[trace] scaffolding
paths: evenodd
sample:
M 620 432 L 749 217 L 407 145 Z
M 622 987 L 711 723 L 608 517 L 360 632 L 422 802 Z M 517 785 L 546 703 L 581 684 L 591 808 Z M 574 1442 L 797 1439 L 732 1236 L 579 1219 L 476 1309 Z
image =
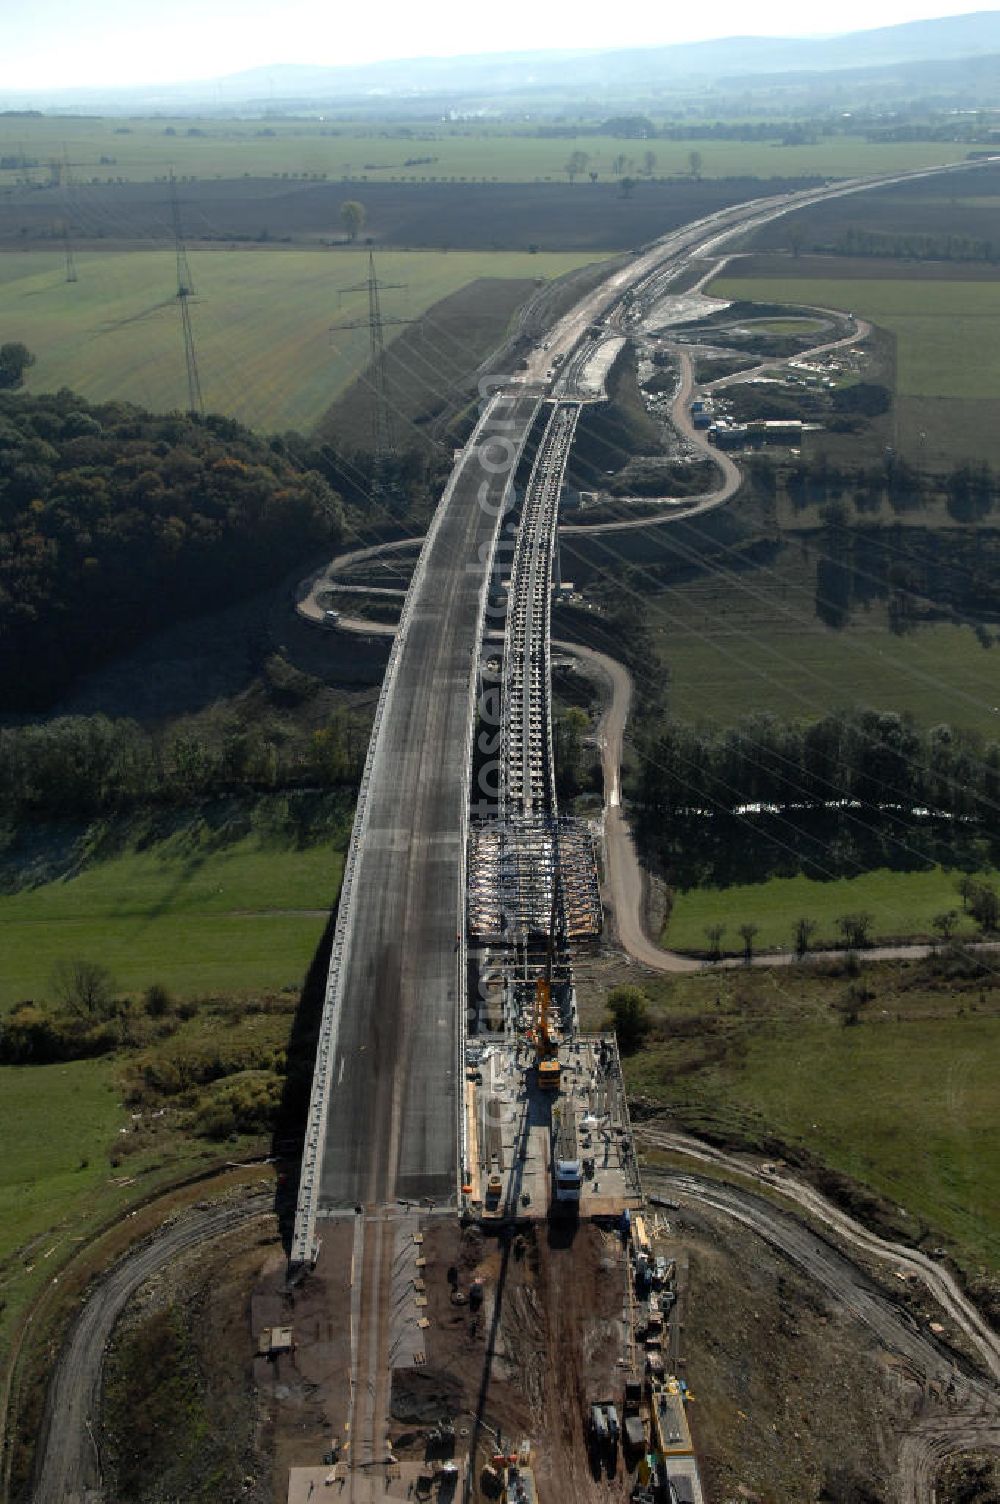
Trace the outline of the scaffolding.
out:
M 575 1039 L 578 1025 L 572 975 L 571 946 L 599 936 L 603 922 L 594 842 L 587 822 L 559 816 L 552 743 L 551 694 L 551 614 L 552 566 L 560 497 L 566 465 L 580 411 L 579 403 L 556 403 L 542 435 L 525 492 L 509 577 L 502 668 L 502 718 L 498 816 L 470 826 L 467 859 L 467 932 L 470 939 L 495 953 L 503 980 L 505 1031 L 529 1043 L 535 1040 L 535 983 L 543 978 L 549 984 L 561 1034 Z
M 592 940 L 601 934 L 603 919 L 593 839 L 587 823 L 568 817 L 513 818 L 473 825 L 470 829 L 468 913 L 469 937 L 480 941 L 516 943 L 518 937 L 548 935 L 553 905 L 554 887 L 558 881 L 557 905 L 561 912 L 561 931 L 567 941 Z

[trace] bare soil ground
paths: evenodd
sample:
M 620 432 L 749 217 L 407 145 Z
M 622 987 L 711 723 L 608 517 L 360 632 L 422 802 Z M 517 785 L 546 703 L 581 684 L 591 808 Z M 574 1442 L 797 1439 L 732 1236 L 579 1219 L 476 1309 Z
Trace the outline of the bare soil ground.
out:
M 393 1451 L 402 1460 L 422 1460 L 428 1453 L 427 1432 L 444 1420 L 455 1425 L 454 1452 L 476 1451 L 474 1498 L 481 1498 L 481 1473 L 501 1442 L 508 1452 L 524 1438 L 531 1440 L 541 1498 L 571 1497 L 583 1501 L 626 1497 L 628 1478 L 621 1464 L 614 1480 L 595 1480 L 583 1438 L 586 1409 L 594 1398 L 619 1397 L 622 1383 L 624 1269 L 617 1239 L 586 1223 L 571 1233 L 546 1228 L 488 1238 L 448 1217 L 436 1217 L 423 1224 L 426 1295 L 425 1363 L 395 1369 L 390 1404 Z M 283 1293 L 284 1270 L 273 1260 L 260 1270 L 250 1305 L 254 1332 L 269 1324 L 294 1323 L 296 1352 L 271 1363 L 254 1360 L 254 1380 L 260 1403 L 259 1441 L 264 1453 L 256 1474 L 270 1473 L 275 1504 L 284 1501 L 288 1467 L 321 1464 L 335 1437 L 344 1442 L 349 1400 L 350 1343 L 349 1328 L 352 1218 L 327 1225 L 319 1267 L 289 1296 Z M 482 1281 L 482 1308 L 470 1310 L 469 1292 L 474 1280 Z
M 923 1394 L 917 1378 L 878 1350 L 863 1326 L 840 1315 L 820 1291 L 746 1229 L 706 1213 L 687 1210 L 674 1216 L 672 1229 L 690 1267 L 682 1314 L 683 1371 L 694 1397 L 689 1416 L 708 1497 L 716 1504 L 744 1504 L 748 1500 L 788 1501 L 825 1500 L 857 1504 L 894 1498 L 898 1437 L 922 1406 Z
M 429 1316 L 426 1376 L 442 1375 L 441 1400 L 450 1394 L 457 1409 L 458 1448 L 473 1444 L 476 1456 L 474 1497 L 481 1498 L 482 1471 L 502 1436 L 504 1450 L 512 1450 L 523 1438 L 530 1440 L 540 1498 L 571 1498 L 582 1501 L 626 1497 L 624 1468 L 610 1484 L 596 1481 L 588 1460 L 584 1435 L 585 1413 L 591 1401 L 611 1396 L 620 1402 L 622 1380 L 624 1272 L 617 1240 L 588 1223 L 574 1229 L 539 1227 L 494 1238 L 442 1222 L 427 1235 Z M 393 1412 L 398 1421 L 416 1422 L 422 1413 L 414 1400 L 427 1383 L 419 1370 L 397 1376 L 393 1392 Z M 449 1266 L 459 1269 L 458 1294 L 465 1294 L 474 1278 L 482 1280 L 484 1295 L 481 1312 L 471 1314 L 466 1303 L 454 1305 L 446 1276 Z
M 944 177 L 898 183 L 857 196 L 848 196 L 814 204 L 787 217 L 764 226 L 750 237 L 752 249 L 760 251 L 788 247 L 796 241 L 802 249 L 839 243 L 847 230 L 852 227 L 892 236 L 919 235 L 969 236 L 990 239 L 996 236 L 996 195 L 1000 171 L 992 162 L 963 175 L 960 182 Z M 950 263 L 950 276 L 964 279 L 967 263 Z M 881 258 L 861 258 L 869 265 Z M 865 275 L 878 276 L 875 269 Z
M 353 1219 L 343 1219 L 326 1225 L 323 1236 L 323 1254 L 318 1271 L 290 1292 L 286 1288 L 286 1263 L 283 1251 L 279 1248 L 261 1269 L 251 1297 L 249 1311 L 254 1353 L 262 1330 L 277 1325 L 293 1326 L 295 1351 L 272 1359 L 252 1358 L 261 1450 L 269 1459 L 272 1484 L 269 1499 L 285 1504 L 289 1468 L 321 1464 L 335 1441 L 344 1442 L 350 1378 L 350 1286 L 352 1275 Z
M 178 1261 L 143 1287 L 116 1329 L 106 1364 L 102 1444 L 107 1498 L 137 1504 L 242 1500 L 260 1504 L 269 1499 L 273 1459 L 261 1444 L 251 1374 L 254 1347 L 247 1307 L 247 1287 L 282 1256 L 273 1222 L 248 1239 L 245 1230 Z
M 189 241 L 260 242 L 271 247 L 286 242 L 342 241 L 339 207 L 344 198 L 360 198 L 368 212 L 365 234 L 381 245 L 415 249 L 628 249 L 731 203 L 806 186 L 806 180 L 741 178 L 640 183 L 627 198 L 617 184 L 530 183 L 520 184 L 286 182 L 269 178 L 188 182 L 183 187 L 185 226 Z M 168 185 L 127 183 L 76 187 L 73 191 L 74 235 L 78 247 L 106 249 L 168 243 L 172 235 Z M 51 249 L 66 216 L 65 201 L 60 189 L 24 188 L 0 193 L 0 246 Z
M 284 1255 L 270 1226 L 180 1262 L 143 1288 L 118 1327 L 110 1354 L 103 1431 L 110 1460 L 107 1503 L 162 1504 L 181 1498 L 283 1504 L 291 1466 L 320 1466 L 345 1433 L 349 1399 L 353 1218 L 327 1224 L 319 1268 L 292 1291 L 286 1289 Z M 746 1227 L 700 1206 L 670 1215 L 669 1248 L 680 1268 L 676 1360 L 693 1396 L 688 1415 L 711 1504 L 877 1504 L 897 1497 L 900 1440 L 933 1405 L 921 1374 L 879 1347 L 873 1334 Z M 587 1223 L 571 1230 L 547 1226 L 492 1237 L 438 1215 L 424 1221 L 425 1363 L 395 1369 L 390 1404 L 392 1448 L 401 1460 L 420 1460 L 435 1451 L 427 1432 L 444 1420 L 455 1425 L 454 1453 L 475 1452 L 473 1499 L 484 1499 L 483 1470 L 495 1451 L 529 1439 L 541 1498 L 592 1501 L 628 1498 L 633 1479 L 621 1458 L 612 1478 L 594 1473 L 583 1432 L 588 1405 L 597 1398 L 620 1400 L 627 1349 L 623 1320 L 624 1272 L 618 1237 Z M 974 1459 L 950 1467 L 942 1484 L 945 1504 L 996 1504 L 995 1462 Z M 256 1355 L 259 1333 L 277 1324 L 293 1326 L 295 1349 L 270 1361 Z M 480 1280 L 483 1305 L 471 1310 L 468 1293 Z

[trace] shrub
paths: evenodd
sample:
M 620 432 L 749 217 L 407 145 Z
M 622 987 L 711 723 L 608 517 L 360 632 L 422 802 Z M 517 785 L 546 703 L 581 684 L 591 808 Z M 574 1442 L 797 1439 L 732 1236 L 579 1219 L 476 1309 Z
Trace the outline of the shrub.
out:
M 619 1048 L 622 1053 L 631 1053 L 639 1048 L 647 1036 L 651 1027 L 648 998 L 641 988 L 631 985 L 621 985 L 612 990 L 608 998 L 609 1021 L 617 1036 Z

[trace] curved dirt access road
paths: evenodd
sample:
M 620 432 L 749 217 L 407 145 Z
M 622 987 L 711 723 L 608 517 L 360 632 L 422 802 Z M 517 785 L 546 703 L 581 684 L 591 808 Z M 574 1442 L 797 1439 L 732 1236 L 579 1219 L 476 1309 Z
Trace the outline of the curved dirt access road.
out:
M 903 1438 L 900 1453 L 900 1497 L 903 1504 L 936 1504 L 936 1480 L 943 1466 L 954 1457 L 979 1451 L 1000 1451 L 1000 1421 L 990 1422 L 985 1416 L 957 1416 L 924 1420 Z
M 526 359 L 525 381 L 551 385 L 559 396 L 560 379 L 552 374 L 574 355 L 592 325 L 604 319 L 631 292 L 650 305 L 664 292 L 667 283 L 694 258 L 724 254 L 733 239 L 798 209 L 833 198 L 839 198 L 876 188 L 982 165 L 982 162 L 954 164 L 850 179 L 790 193 L 760 198 L 727 207 L 665 234 L 614 272 L 551 327 L 547 341 Z
M 937 1261 L 906 1245 L 881 1238 L 834 1205 L 809 1184 L 785 1173 L 765 1171 L 757 1165 L 715 1148 L 695 1138 L 648 1122 L 637 1126 L 636 1138 L 653 1147 L 695 1159 L 729 1175 L 751 1180 L 795 1204 L 797 1208 L 857 1252 L 891 1264 L 892 1268 L 912 1274 L 962 1333 L 993 1382 L 987 1389 L 1000 1407 L 1000 1337 L 965 1295 L 949 1271 Z
M 649 879 L 638 858 L 632 834 L 621 805 L 621 766 L 624 732 L 631 704 L 632 679 L 624 664 L 597 650 L 567 640 L 553 640 L 553 648 L 579 659 L 610 691 L 597 725 L 597 741 L 601 755 L 604 790 L 603 820 L 606 879 L 609 901 L 621 947 L 634 960 L 653 971 L 670 974 L 742 969 L 748 965 L 744 957 L 728 957 L 716 962 L 663 948 L 648 934 L 644 922 L 648 907 Z M 844 949 L 811 950 L 802 958 L 792 949 L 756 952 L 749 963 L 755 969 L 843 959 Z M 858 954 L 871 961 L 926 959 L 940 948 L 932 943 L 916 942 L 868 947 Z M 1000 953 L 1000 941 L 969 942 L 964 949 L 977 954 Z
M 973 1450 L 1000 1450 L 1000 1389 L 971 1370 L 967 1361 L 930 1332 L 920 1328 L 908 1311 L 898 1305 L 841 1250 L 788 1214 L 746 1191 L 677 1171 L 645 1169 L 646 1178 L 676 1196 L 695 1200 L 751 1229 L 827 1289 L 839 1305 L 865 1324 L 887 1350 L 900 1354 L 927 1382 L 934 1381 L 948 1394 L 947 1407 L 922 1416 L 903 1439 L 899 1459 L 900 1497 L 904 1504 L 933 1504 L 935 1479 L 942 1463 L 952 1456 Z M 912 1267 L 922 1256 L 876 1238 L 806 1187 L 810 1195 L 810 1214 L 836 1227 L 841 1237 L 860 1252 L 887 1260 L 895 1269 Z M 669 1135 L 674 1148 L 745 1176 L 755 1170 L 681 1135 Z M 988 1327 L 985 1347 L 975 1340 L 972 1328 L 963 1325 L 963 1332 L 992 1370 L 995 1337 Z M 969 1307 L 973 1327 L 982 1323 L 977 1311 Z M 946 1272 L 931 1264 L 937 1275 Z M 779 1189 L 788 1188 L 783 1177 Z
M 692 518 L 721 506 L 737 492 L 743 480 L 742 471 L 727 451 L 719 449 L 710 443 L 706 431 L 695 429 L 691 412 L 691 403 L 695 390 L 710 391 L 754 377 L 767 370 L 777 369 L 794 361 L 807 361 L 836 349 L 855 344 L 872 333 L 872 325 L 857 319 L 855 332 L 849 336 L 813 347 L 794 356 L 762 364 L 706 384 L 695 384 L 693 358 L 687 347 L 679 345 L 670 346 L 679 366 L 679 385 L 670 407 L 670 421 L 680 434 L 721 472 L 721 481 L 714 489 L 697 498 L 661 499 L 662 511 L 639 518 L 592 524 L 581 523 L 561 525 L 558 532 L 570 535 L 588 535 L 626 532 Z M 633 502 L 645 501 L 650 498 L 630 498 Z
M 846 1255 L 793 1218 L 750 1193 L 677 1171 L 645 1170 L 646 1180 L 682 1201 L 688 1198 L 748 1228 L 784 1255 L 831 1296 L 838 1306 L 865 1325 L 884 1349 L 900 1356 L 928 1387 L 934 1383 L 947 1399 L 927 1402 L 927 1409 L 901 1441 L 899 1457 L 899 1496 L 904 1504 L 934 1504 L 936 1476 L 941 1465 L 951 1456 L 977 1450 L 1000 1450 L 1000 1392 L 973 1372 L 967 1362 L 931 1333 L 922 1331 L 908 1311 L 895 1303 L 866 1272 Z
M 36 1464 L 33 1504 L 101 1504 L 103 1488 L 96 1436 L 100 1412 L 104 1357 L 115 1325 L 130 1298 L 144 1282 L 182 1254 L 269 1213 L 273 1206 L 273 1190 L 237 1202 L 195 1211 L 180 1218 L 125 1255 L 91 1291 L 61 1351 L 49 1386 Z
M 830 353 L 836 350 L 850 347 L 866 338 L 872 333 L 873 325 L 864 319 L 854 317 L 855 330 L 850 335 L 813 347 L 797 355 L 763 360 L 759 364 L 703 384 L 701 390 L 708 392 L 713 392 L 771 371 L 780 370 L 798 362 L 809 361 L 818 356 Z M 844 317 L 841 311 L 817 308 L 816 311 L 835 317 Z
M 679 384 L 670 409 L 671 422 L 680 434 L 721 472 L 721 480 L 712 490 L 695 499 L 683 498 L 672 503 L 666 498 L 661 512 L 639 518 L 589 524 L 583 523 L 561 524 L 559 534 L 586 536 L 626 532 L 692 518 L 722 505 L 734 496 L 742 484 L 743 473 L 726 451 L 719 450 L 708 441 L 706 432 L 694 427 L 690 405 L 695 387 L 692 357 L 686 349 L 679 346 L 675 348 L 679 367 Z
M 1000 1451 L 1000 1388 L 976 1372 L 966 1358 L 918 1323 L 908 1309 L 895 1301 L 850 1255 L 851 1246 L 870 1257 L 874 1239 L 856 1224 L 840 1235 L 849 1244 L 846 1250 L 814 1232 L 796 1216 L 745 1190 L 682 1171 L 644 1168 L 646 1182 L 680 1201 L 692 1201 L 728 1218 L 762 1238 L 826 1291 L 838 1308 L 866 1326 L 883 1349 L 900 1357 L 925 1387 L 925 1409 L 901 1440 L 898 1462 L 899 1497 L 903 1504 L 934 1504 L 936 1478 L 942 1464 L 952 1456 L 977 1450 Z M 887 1243 L 879 1256 L 898 1268 L 906 1262 L 893 1251 L 897 1245 Z M 825 1210 L 838 1220 L 841 1214 L 826 1202 Z M 688 1141 L 692 1154 L 704 1147 Z
M 638 859 L 630 829 L 621 807 L 621 769 L 623 736 L 631 704 L 632 680 L 626 668 L 618 661 L 594 649 L 566 641 L 554 640 L 552 647 L 579 658 L 612 692 L 604 706 L 596 731 L 601 756 L 605 799 L 603 814 L 606 882 L 609 903 L 621 947 L 636 961 L 654 971 L 685 974 L 702 969 L 701 961 L 661 949 L 647 934 L 643 922 L 648 896 L 648 878 Z
M 326 607 L 319 602 L 319 596 L 337 588 L 336 575 L 357 564 L 376 560 L 391 554 L 419 550 L 424 545 L 424 536 L 398 539 L 363 547 L 335 556 L 328 564 L 300 583 L 297 593 L 296 610 L 305 620 L 322 624 Z M 396 626 L 373 622 L 366 630 L 394 634 Z M 349 618 L 352 624 L 347 630 L 361 630 L 364 624 L 362 618 Z M 405 591 L 392 591 L 393 595 L 401 599 L 405 596 Z M 382 594 L 379 589 L 363 592 L 369 594 Z M 341 625 L 346 623 L 342 616 Z

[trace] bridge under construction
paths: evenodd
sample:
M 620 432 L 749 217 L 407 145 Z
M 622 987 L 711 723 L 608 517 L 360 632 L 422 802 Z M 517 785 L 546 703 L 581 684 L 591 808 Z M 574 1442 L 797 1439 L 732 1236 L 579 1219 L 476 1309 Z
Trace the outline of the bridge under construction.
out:
M 404 1497 L 390 1438 L 395 1374 L 426 1364 L 429 1294 L 422 1243 L 433 1227 L 456 1226 L 454 1212 L 486 1229 L 549 1217 L 611 1219 L 624 1227 L 643 1198 L 615 1040 L 581 1033 L 574 984 L 575 954 L 601 934 L 602 918 L 594 845 L 588 826 L 559 814 L 553 753 L 550 662 L 553 551 L 567 460 L 583 402 L 601 399 L 591 376 L 597 352 L 647 314 L 694 254 L 714 254 L 731 237 L 806 203 L 872 186 L 859 182 L 739 205 L 675 232 L 616 270 L 557 323 L 518 376 L 486 399 L 474 434 L 458 456 L 407 592 L 380 696 L 342 885 L 306 1129 L 290 1263 L 293 1281 L 320 1262 L 324 1235 L 337 1247 L 316 1284 L 338 1298 L 317 1320 L 317 1350 L 325 1355 L 345 1302 L 350 1308 L 345 1435 L 330 1450 L 336 1469 L 320 1482 L 343 1480 L 353 1501 Z M 644 1498 L 676 1497 L 667 1454 L 691 1444 L 670 1419 L 657 1305 L 650 1296 L 640 1324 L 641 1296 L 657 1289 L 664 1255 L 631 1239 L 632 1256 L 605 1265 L 624 1270 L 621 1368 L 656 1382 Z M 482 1383 L 487 1384 L 503 1296 L 500 1272 Z M 487 634 L 488 610 L 504 621 L 501 663 Z M 561 1351 L 571 1353 L 589 1315 L 578 1307 Z M 595 1402 L 606 1436 L 618 1427 L 612 1403 Z M 528 446 L 535 454 L 520 497 L 515 486 Z M 483 1388 L 467 1459 L 476 1466 Z M 701 1499 L 695 1464 L 687 1498 Z M 723 485 L 705 504 L 715 504 L 732 493 Z M 439 1331 L 456 1319 L 439 1308 Z
M 543 1217 L 554 1211 L 613 1216 L 640 1202 L 641 1193 L 615 1039 L 580 1035 L 573 975 L 574 951 L 600 935 L 602 916 L 594 841 L 586 823 L 559 815 L 553 747 L 551 692 L 551 603 L 556 526 L 566 469 L 581 404 L 556 400 L 539 417 L 543 426 L 523 496 L 516 505 L 514 554 L 509 568 L 501 550 L 494 557 L 493 598 L 507 602 L 502 661 L 497 687 L 485 687 L 480 698 L 480 754 L 499 747 L 496 812 L 471 825 L 467 917 L 471 982 L 481 1007 L 471 1010 L 464 1079 L 460 1190 L 465 1210 L 490 1221 Z M 499 736 L 492 735 L 484 710 L 499 698 Z

